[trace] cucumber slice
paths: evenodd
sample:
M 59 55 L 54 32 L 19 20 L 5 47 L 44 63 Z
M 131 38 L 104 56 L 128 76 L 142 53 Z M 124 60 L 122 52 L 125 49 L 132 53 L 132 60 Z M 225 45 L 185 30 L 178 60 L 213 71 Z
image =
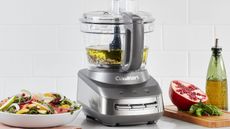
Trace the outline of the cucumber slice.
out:
M 50 111 L 49 107 L 46 106 L 37 102 L 31 102 L 40 108 L 42 110 Z
M 47 114 L 47 111 L 45 110 L 39 110 L 37 111 L 41 114 Z
M 28 110 L 30 109 L 22 109 L 18 111 L 17 110 L 16 114 L 24 114 L 30 111 Z
M 6 103 L 5 103 L 0 107 L 0 111 L 4 111 L 10 107 L 11 105 L 12 104 L 13 104 L 16 99 L 16 96 L 11 97 Z

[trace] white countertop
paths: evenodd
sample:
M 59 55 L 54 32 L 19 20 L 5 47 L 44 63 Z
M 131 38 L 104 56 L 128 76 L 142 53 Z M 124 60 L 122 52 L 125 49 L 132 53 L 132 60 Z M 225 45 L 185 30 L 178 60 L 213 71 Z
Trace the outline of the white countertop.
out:
M 75 121 L 70 124 L 71 125 L 73 125 L 81 127 L 83 129 L 211 129 L 206 127 L 200 126 L 186 122 L 185 122 L 178 120 L 166 117 L 162 117 L 158 122 L 157 124 L 144 125 L 132 126 L 127 126 L 115 127 L 111 127 L 105 126 L 95 121 L 87 119 L 87 121 L 85 116 L 82 111 L 78 117 L 77 117 Z M 217 128 L 220 129 L 230 129 L 230 127 L 226 127 L 224 128 Z

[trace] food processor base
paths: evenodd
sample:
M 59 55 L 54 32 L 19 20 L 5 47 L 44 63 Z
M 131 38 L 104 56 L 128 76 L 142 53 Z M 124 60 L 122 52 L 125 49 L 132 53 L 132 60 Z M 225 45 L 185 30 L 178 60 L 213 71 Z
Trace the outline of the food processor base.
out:
M 163 103 L 161 90 L 157 82 L 151 77 L 146 82 L 138 84 L 126 85 L 118 85 L 101 83 L 93 80 L 88 77 L 90 70 L 84 69 L 78 72 L 79 77 L 78 80 L 78 102 L 83 106 L 83 111 L 88 118 L 98 121 L 103 124 L 109 126 L 129 125 L 146 124 L 152 124 L 157 122 L 163 114 Z
M 119 118 L 117 117 L 113 118 L 106 116 L 100 116 L 100 119 L 98 119 L 94 117 L 87 115 L 86 116 L 87 119 L 96 121 L 104 125 L 113 127 L 116 126 L 134 125 L 147 124 L 156 124 L 158 120 L 159 120 L 162 115 L 160 112 L 156 118 L 156 114 L 154 115 L 137 116 L 136 118 L 132 116 L 124 118 L 123 116 L 123 118 Z M 157 120 L 148 121 L 149 120 L 153 118 L 153 117 Z M 123 121 L 126 120 L 127 122 Z M 135 121 L 132 120 L 135 119 Z M 146 121 L 144 121 L 145 119 Z

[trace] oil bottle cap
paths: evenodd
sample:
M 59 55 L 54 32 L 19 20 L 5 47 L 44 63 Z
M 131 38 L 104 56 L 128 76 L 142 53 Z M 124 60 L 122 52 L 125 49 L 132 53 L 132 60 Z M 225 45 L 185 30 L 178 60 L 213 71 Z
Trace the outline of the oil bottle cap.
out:
M 217 55 L 221 53 L 222 49 L 223 48 L 218 45 L 218 40 L 220 39 L 216 38 L 215 41 L 215 46 L 210 49 L 212 50 L 214 54 L 218 54 Z

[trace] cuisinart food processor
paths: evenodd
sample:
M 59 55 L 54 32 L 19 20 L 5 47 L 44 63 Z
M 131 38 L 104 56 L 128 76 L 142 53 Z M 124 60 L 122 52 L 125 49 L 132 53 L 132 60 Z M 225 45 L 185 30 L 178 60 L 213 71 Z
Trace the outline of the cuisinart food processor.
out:
M 81 19 L 81 31 L 84 32 L 84 39 L 87 46 L 86 50 L 88 61 L 90 65 L 88 69 L 83 69 L 78 72 L 78 86 L 77 101 L 83 106 L 83 110 L 86 116 L 109 126 L 124 125 L 155 123 L 163 115 L 163 103 L 161 90 L 156 80 L 150 76 L 145 68 L 149 48 L 144 45 L 144 38 L 147 38 L 146 34 L 153 31 L 153 25 L 154 19 L 147 13 L 141 11 L 137 11 L 136 6 L 136 0 L 112 0 L 112 7 L 111 11 L 98 11 L 85 13 Z

